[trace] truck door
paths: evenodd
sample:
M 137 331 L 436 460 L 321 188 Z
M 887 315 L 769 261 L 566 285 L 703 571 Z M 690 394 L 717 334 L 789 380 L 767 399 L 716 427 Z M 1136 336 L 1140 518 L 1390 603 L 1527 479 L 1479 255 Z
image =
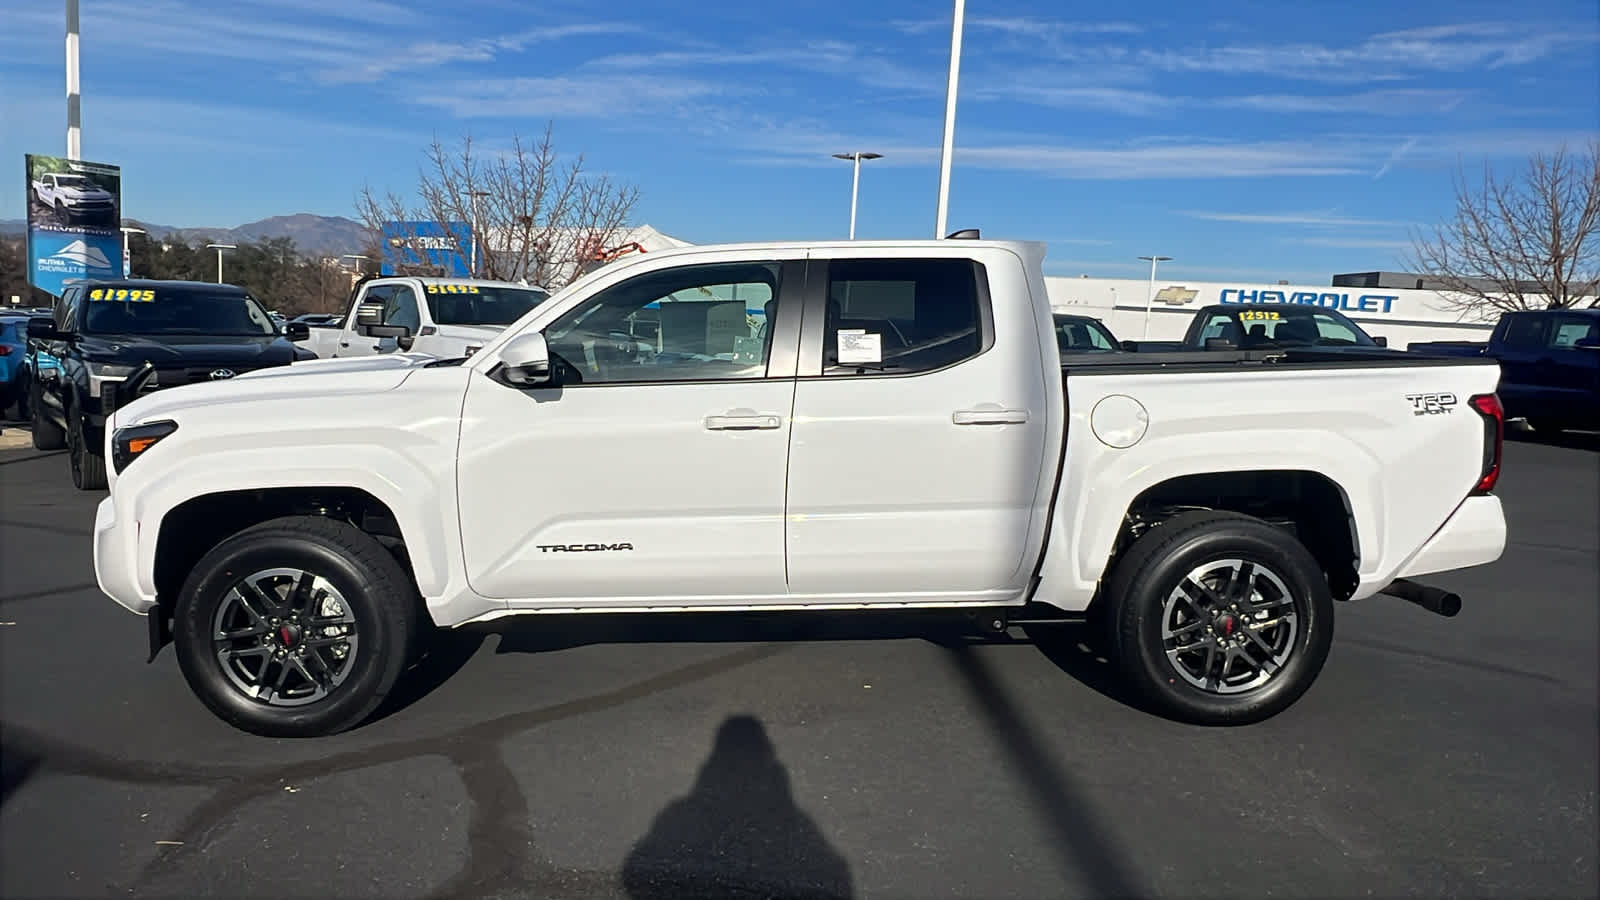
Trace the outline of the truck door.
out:
M 620 607 L 775 603 L 785 600 L 783 507 L 804 263 L 794 260 L 749 261 L 748 255 L 729 253 L 729 262 L 654 266 L 587 295 L 542 329 L 549 346 L 555 383 L 520 389 L 475 372 L 466 391 L 457 464 L 458 499 L 468 582 L 480 594 L 524 607 L 582 601 Z
M 345 357 L 373 355 L 383 351 L 385 342 L 365 334 L 363 326 L 359 323 L 359 310 L 364 303 L 381 303 L 386 309 L 397 285 L 391 284 L 366 284 L 349 311 L 344 327 L 339 336 L 338 346 L 333 356 Z M 391 338 L 388 343 L 392 352 L 394 342 Z
M 1013 256 L 984 256 L 995 265 L 943 255 L 935 258 L 896 257 L 811 260 L 807 277 L 808 297 L 795 398 L 786 522 L 789 589 L 795 601 L 909 602 L 963 599 L 1010 600 L 1026 585 L 1036 558 L 1043 509 L 1053 485 L 1043 484 L 1047 437 L 1061 412 L 1047 408 L 1046 372 L 1057 378 L 1055 364 L 1046 362 L 1024 272 Z M 991 301 L 991 293 L 1011 297 L 1006 304 Z

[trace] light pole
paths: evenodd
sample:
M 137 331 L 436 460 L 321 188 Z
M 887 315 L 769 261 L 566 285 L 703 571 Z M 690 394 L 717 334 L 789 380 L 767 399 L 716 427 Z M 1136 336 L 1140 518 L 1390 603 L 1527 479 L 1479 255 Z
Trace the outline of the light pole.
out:
M 144 229 L 130 226 L 121 226 L 123 250 L 123 278 L 131 277 L 131 260 L 129 244 L 129 234 L 134 233 L 147 234 Z
M 871 152 L 863 152 L 857 151 L 849 153 L 837 153 L 832 155 L 835 158 L 854 162 L 854 172 L 852 186 L 849 238 L 854 241 L 855 236 L 857 213 L 857 201 L 861 160 L 865 159 L 869 160 L 881 158 L 882 154 Z
M 479 215 L 478 198 L 489 196 L 489 192 L 481 190 L 474 190 L 470 192 L 472 206 L 471 241 L 471 256 L 469 266 L 469 276 L 475 279 L 478 275 Z
M 960 54 L 964 16 L 964 0 L 955 0 L 947 90 L 946 106 L 937 211 L 936 239 L 942 238 L 946 233 L 950 174 L 953 149 L 953 136 L 959 74 Z
M 217 284 L 223 283 L 223 274 L 222 251 L 225 249 L 237 249 L 237 245 L 217 243 L 212 243 L 205 246 L 216 249 L 217 253 Z
M 1151 272 L 1144 319 L 1144 339 L 1149 339 L 1149 325 L 1155 287 L 1156 268 L 1158 261 L 1168 261 L 1173 258 L 1166 256 L 1140 256 L 1139 259 L 1151 261 Z
M 80 29 L 79 0 L 65 0 L 66 33 L 65 37 L 67 121 L 67 159 L 78 161 L 81 157 L 81 100 L 79 72 Z

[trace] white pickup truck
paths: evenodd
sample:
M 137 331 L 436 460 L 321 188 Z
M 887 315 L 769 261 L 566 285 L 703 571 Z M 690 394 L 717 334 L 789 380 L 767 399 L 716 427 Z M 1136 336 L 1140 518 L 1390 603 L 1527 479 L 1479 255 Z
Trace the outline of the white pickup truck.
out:
M 488 280 L 397 276 L 368 279 L 356 287 L 341 327 L 312 326 L 296 341 L 322 359 L 342 358 L 404 352 L 451 358 L 469 355 L 549 297 L 548 291 L 520 284 Z
M 434 630 L 518 615 L 614 612 L 961 609 L 997 630 L 1023 619 L 1098 622 L 1123 676 L 1175 719 L 1218 724 L 1258 721 L 1290 705 L 1312 684 L 1329 652 L 1335 603 L 1388 593 L 1453 616 L 1460 598 L 1410 578 L 1492 562 L 1503 552 L 1507 529 L 1496 493 L 1503 431 L 1494 361 L 1298 350 L 1061 357 L 1036 243 L 972 240 L 707 246 L 652 253 L 583 276 L 463 360 L 408 354 L 285 367 L 149 395 L 117 410 L 107 433 L 112 484 L 94 522 L 94 560 L 101 590 L 150 622 L 151 658 L 171 639 L 191 689 L 220 718 L 258 735 L 332 734 L 368 718 Z

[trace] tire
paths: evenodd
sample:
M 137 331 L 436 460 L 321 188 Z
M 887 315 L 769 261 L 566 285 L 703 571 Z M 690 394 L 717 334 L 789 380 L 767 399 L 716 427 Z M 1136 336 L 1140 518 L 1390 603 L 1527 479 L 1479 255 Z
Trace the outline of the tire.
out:
M 1178 720 L 1202 725 L 1244 725 L 1268 719 L 1295 703 L 1313 684 L 1330 653 L 1333 630 L 1333 597 L 1318 561 L 1289 533 L 1253 517 L 1233 513 L 1204 511 L 1180 514 L 1143 534 L 1115 565 L 1107 584 L 1107 644 L 1125 680 L 1159 713 Z M 1180 586 L 1196 574 L 1205 583 L 1214 575 L 1234 579 L 1245 567 L 1225 564 L 1231 560 L 1249 565 L 1251 594 L 1233 593 L 1234 603 L 1223 603 L 1220 617 L 1212 620 L 1206 610 L 1220 594 L 1196 601 L 1180 600 Z M 1183 636 L 1170 638 L 1175 646 L 1195 646 L 1168 657 L 1168 626 Z M 1263 657 L 1277 661 L 1275 670 L 1257 661 Z M 1245 678 L 1252 665 L 1258 670 L 1256 682 Z M 1205 643 L 1223 642 L 1208 655 Z M 1226 683 L 1231 671 L 1238 681 Z
M 40 382 L 36 379 L 30 379 L 29 395 L 30 421 L 34 449 L 46 451 L 60 450 L 66 446 L 66 435 L 64 430 L 46 417 L 45 410 L 40 398 L 41 392 Z
M 83 491 L 104 490 L 108 485 L 106 462 L 102 454 L 88 447 L 84 438 L 81 415 L 75 407 L 68 410 L 69 431 L 68 436 L 69 460 L 73 483 L 76 488 Z
M 174 612 L 174 643 L 181 670 L 194 695 L 214 714 L 240 730 L 267 737 L 315 737 L 338 733 L 364 722 L 384 700 L 413 656 L 424 621 L 414 586 L 397 561 L 377 540 L 347 523 L 315 516 L 277 518 L 248 528 L 221 542 L 200 560 L 181 589 Z M 236 588 L 250 580 L 264 591 L 248 609 Z M 255 633 L 225 642 L 212 639 L 219 629 Z M 262 696 L 261 677 L 282 693 Z M 274 610 L 267 597 L 288 603 Z M 290 593 L 289 584 L 309 589 Z M 287 570 L 286 574 L 263 576 L 276 570 Z M 236 653 L 225 663 L 222 653 Z

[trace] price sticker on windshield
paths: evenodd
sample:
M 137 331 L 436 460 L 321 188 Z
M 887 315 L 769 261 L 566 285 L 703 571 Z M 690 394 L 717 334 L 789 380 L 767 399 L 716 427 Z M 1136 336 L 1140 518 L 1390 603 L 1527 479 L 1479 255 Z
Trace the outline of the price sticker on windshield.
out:
M 462 285 L 450 284 L 444 285 L 430 284 L 426 286 L 426 292 L 430 294 L 437 294 L 441 293 L 454 294 L 459 294 L 463 293 L 472 294 L 476 294 L 481 293 L 477 285 Z
M 90 302 L 153 302 L 155 298 L 154 291 L 147 289 L 128 289 L 124 288 L 114 289 L 98 289 L 90 290 L 89 296 Z
M 1250 310 L 1241 312 L 1239 318 L 1244 321 L 1252 321 L 1256 320 L 1273 321 L 1280 319 L 1280 315 L 1277 311 L 1265 310 Z

